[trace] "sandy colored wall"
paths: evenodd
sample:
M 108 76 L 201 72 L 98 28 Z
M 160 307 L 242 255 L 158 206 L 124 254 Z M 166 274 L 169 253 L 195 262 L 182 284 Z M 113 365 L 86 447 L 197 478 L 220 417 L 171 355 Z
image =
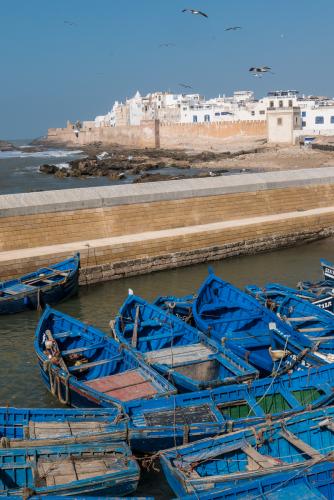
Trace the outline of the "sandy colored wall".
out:
M 149 231 L 153 231 L 219 222 L 271 214 L 277 214 L 286 212 L 330 206 L 333 202 L 334 196 L 334 184 L 330 185 L 320 185 L 304 186 L 297 189 L 294 187 L 244 193 L 233 193 L 229 194 L 145 203 L 138 203 L 109 207 L 65 211 L 6 217 L 0 217 L 0 251 L 4 251 L 50 245 L 54 245 L 78 241 L 128 235 Z
M 162 148 L 179 147 L 189 147 L 193 142 L 197 145 L 204 145 L 216 144 L 223 139 L 230 138 L 235 136 L 252 137 L 266 137 L 266 121 L 239 121 L 237 122 L 205 123 L 189 124 L 184 124 L 160 125 L 160 143 Z
M 163 125 L 156 121 L 147 121 L 138 126 L 99 127 L 101 128 L 89 127 L 80 131 L 77 138 L 73 127 L 61 128 L 52 128 L 48 130 L 48 139 L 50 142 L 61 143 L 72 145 L 84 145 L 96 142 L 102 142 L 105 144 L 118 144 L 130 147 L 157 147 L 168 148 L 189 147 L 189 145 L 203 143 L 203 147 L 209 147 L 218 143 L 223 139 L 229 138 L 235 136 L 266 137 L 266 121 L 245 121 L 217 123 L 181 124 Z

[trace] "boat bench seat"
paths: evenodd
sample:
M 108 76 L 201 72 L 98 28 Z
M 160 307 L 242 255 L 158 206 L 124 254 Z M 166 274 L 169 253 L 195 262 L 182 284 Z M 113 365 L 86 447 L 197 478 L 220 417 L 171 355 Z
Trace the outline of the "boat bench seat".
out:
M 100 342 L 98 343 L 71 349 L 61 351 L 61 355 L 64 356 L 68 356 L 68 355 L 80 353 L 94 349 L 96 349 L 104 346 L 105 344 L 105 342 Z
M 86 369 L 101 365 L 108 363 L 117 361 L 123 358 L 122 357 L 121 355 L 117 355 L 108 359 L 104 359 L 86 363 L 83 363 L 80 365 L 69 367 L 69 371 L 72 373 L 74 372 L 78 372 L 86 370 Z
M 214 353 L 213 349 L 200 343 L 181 346 L 170 347 L 148 352 L 144 354 L 145 361 L 150 364 L 154 363 L 175 366 L 196 361 L 206 361 Z
M 112 375 L 107 376 L 84 382 L 86 385 L 99 392 L 101 392 L 113 398 L 123 401 L 129 401 L 135 399 L 147 398 L 148 397 L 153 396 L 158 393 L 158 388 L 150 378 L 140 368 L 136 368 Z
M 15 295 L 26 292 L 36 291 L 36 288 L 27 284 L 19 283 L 10 287 L 2 289 L 1 290 L 2 293 L 10 295 Z

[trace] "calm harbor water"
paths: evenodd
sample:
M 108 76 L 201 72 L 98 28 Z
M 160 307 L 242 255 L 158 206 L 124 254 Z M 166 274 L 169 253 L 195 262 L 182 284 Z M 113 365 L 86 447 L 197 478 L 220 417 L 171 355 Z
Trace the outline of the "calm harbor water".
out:
M 160 294 L 181 295 L 190 293 L 195 291 L 207 274 L 208 264 L 202 264 L 184 268 L 159 272 L 81 288 L 79 295 L 58 306 L 60 310 L 107 331 L 109 320 L 116 314 L 127 293 L 129 287 L 137 294 L 150 301 Z M 1 405 L 56 407 L 58 403 L 46 390 L 40 379 L 33 350 L 33 341 L 34 329 L 39 317 L 38 312 L 28 312 L 11 316 L 0 317 L 0 397 Z M 302 279 L 316 280 L 321 277 L 319 259 L 323 256 L 333 261 L 334 253 L 334 239 L 330 238 L 310 244 L 269 253 L 235 258 L 214 262 L 212 266 L 218 275 L 240 287 L 252 283 L 263 284 L 269 281 L 278 281 L 292 286 Z M 161 499 L 173 498 L 173 495 L 160 475 L 151 473 L 144 474 L 139 494 L 153 495 Z

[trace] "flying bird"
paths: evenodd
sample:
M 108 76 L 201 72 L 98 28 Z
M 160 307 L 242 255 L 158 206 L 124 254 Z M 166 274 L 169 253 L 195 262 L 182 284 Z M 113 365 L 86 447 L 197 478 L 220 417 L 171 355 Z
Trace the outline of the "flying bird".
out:
M 225 29 L 224 31 L 236 31 L 242 29 L 242 27 L 238 26 L 234 26 L 226 28 Z
M 183 9 L 182 12 L 185 13 L 183 12 L 188 12 L 194 15 L 199 15 L 203 17 L 208 18 L 208 15 L 205 13 L 201 11 L 195 9 L 191 9 L 187 8 L 185 9 Z
M 179 86 L 187 89 L 193 89 L 193 87 L 187 84 L 182 83 L 178 83 Z
M 262 66 L 260 67 L 251 67 L 249 70 L 253 75 L 258 77 L 265 73 L 269 73 L 274 74 L 271 70 L 271 68 L 267 66 Z
M 70 26 L 74 26 L 77 24 L 71 21 L 65 20 L 64 19 L 64 24 L 66 24 Z
M 163 43 L 159 44 L 159 47 L 173 47 L 177 46 L 173 43 Z

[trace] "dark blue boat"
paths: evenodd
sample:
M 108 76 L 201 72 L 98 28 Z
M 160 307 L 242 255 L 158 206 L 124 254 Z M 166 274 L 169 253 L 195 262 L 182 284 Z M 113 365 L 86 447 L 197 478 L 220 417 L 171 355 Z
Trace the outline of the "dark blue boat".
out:
M 334 483 L 333 474 L 334 468 L 332 464 L 327 463 L 324 465 L 315 465 L 305 473 L 301 473 L 297 474 L 293 472 L 277 474 L 272 474 L 262 479 L 253 481 L 246 481 L 233 487 L 224 487 L 215 489 L 205 492 L 195 493 L 180 497 L 183 500 L 218 500 L 297 500 L 314 500 L 318 499 L 323 500 L 334 498 Z
M 203 283 L 193 304 L 193 314 L 195 322 L 198 328 L 210 337 L 221 341 L 236 354 L 265 373 L 271 373 L 274 368 L 273 361 L 269 351 L 272 341 L 272 334 L 269 327 L 272 322 L 279 323 L 279 328 L 288 335 L 292 327 L 279 321 L 275 314 L 264 307 L 255 299 L 227 282 L 222 280 L 210 272 L 209 276 Z
M 139 478 L 139 467 L 134 459 L 128 446 L 124 443 L 110 443 L 105 445 L 99 444 L 43 447 L 22 449 L 10 449 L 0 450 L 0 496 L 20 495 L 26 498 L 35 495 L 45 495 L 64 496 L 73 495 L 78 496 L 82 495 L 86 496 L 111 495 L 121 496 L 129 494 L 136 490 Z
M 317 293 L 310 290 L 303 290 L 295 289 L 276 283 L 269 283 L 262 287 L 251 285 L 245 287 L 246 292 L 249 293 L 263 304 L 270 308 L 275 306 L 275 297 L 279 301 L 283 300 L 285 296 L 289 295 L 305 301 L 314 305 L 331 313 L 333 312 L 334 300 L 333 294 L 328 292 L 324 293 Z
M 249 365 L 230 350 L 213 341 L 172 314 L 167 313 L 161 309 L 134 295 L 129 295 L 120 309 L 114 324 L 114 331 L 119 342 L 131 349 L 147 363 L 173 383 L 180 391 L 185 392 L 216 387 L 220 385 L 237 383 L 254 378 L 258 375 L 258 371 Z
M 19 278 L 6 281 L 0 283 L 0 314 L 7 314 L 16 313 L 27 310 L 34 310 L 42 308 L 47 304 L 54 305 L 64 300 L 78 292 L 78 282 L 80 263 L 80 254 L 78 253 L 73 257 L 51 266 L 38 269 L 37 271 L 23 276 Z
M 273 288 L 269 285 L 263 288 L 252 285 L 246 287 L 247 292 L 253 296 L 259 301 L 274 311 L 278 318 L 290 326 L 295 332 L 294 337 L 299 344 L 304 348 L 312 348 L 313 351 L 324 354 L 333 355 L 334 362 L 334 315 L 325 311 L 310 303 L 305 301 L 301 298 L 278 289 L 274 283 Z M 281 321 L 278 327 L 281 330 Z
M 174 296 L 159 296 L 153 303 L 153 304 L 167 312 L 173 314 L 183 321 L 193 326 L 192 305 L 195 298 L 196 297 L 192 294 L 180 297 Z
M 297 283 L 297 289 L 309 292 L 320 297 L 327 295 L 333 295 L 334 281 L 334 264 L 322 258 L 320 262 L 322 269 L 323 275 L 323 279 L 319 281 L 314 282 L 308 281 L 301 281 Z
M 6 407 L 8 408 L 0 408 L 0 447 L 15 448 L 73 444 L 77 443 L 121 441 L 125 440 L 127 435 L 126 418 L 117 408 L 86 409 L 82 410 L 74 409 L 24 409 Z
M 165 396 L 175 393 L 176 389 L 158 373 L 148 366 L 127 349 L 123 349 L 120 344 L 97 329 L 60 312 L 47 307 L 40 319 L 35 334 L 35 348 L 43 380 L 52 394 L 56 396 L 62 403 L 76 407 L 97 407 L 122 406 L 122 402 L 135 399 L 141 399 Z
M 155 400 L 130 402 L 125 403 L 125 410 L 128 416 L 128 438 L 132 449 L 141 452 L 155 452 L 170 447 L 177 446 L 200 439 L 237 430 L 243 428 L 260 424 L 266 421 L 274 421 L 307 409 L 315 409 L 334 403 L 334 364 L 318 368 L 312 368 L 308 370 L 300 370 L 275 378 L 267 378 L 253 381 L 249 383 L 222 387 L 211 390 L 183 394 Z
M 248 428 L 238 432 L 199 441 L 195 443 L 171 449 L 160 453 L 160 459 L 165 475 L 170 485 L 178 496 L 195 492 L 199 493 L 217 488 L 228 487 L 232 488 L 246 481 L 265 478 L 272 474 L 283 473 L 288 478 L 290 473 L 305 475 L 308 479 L 308 474 L 312 474 L 312 466 L 319 466 L 319 471 L 324 470 L 329 466 L 332 474 L 334 469 L 332 458 L 334 447 L 334 406 L 310 412 L 306 412 L 273 423 L 269 421 L 262 425 Z

